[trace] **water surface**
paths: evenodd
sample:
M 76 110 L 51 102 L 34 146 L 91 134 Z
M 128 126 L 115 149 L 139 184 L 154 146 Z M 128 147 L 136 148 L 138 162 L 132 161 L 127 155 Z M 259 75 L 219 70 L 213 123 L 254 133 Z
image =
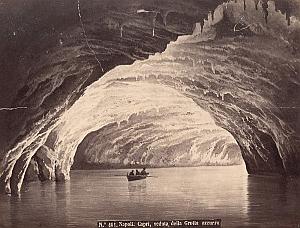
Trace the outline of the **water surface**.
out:
M 229 167 L 166 168 L 154 169 L 149 170 L 153 177 L 138 181 L 128 183 L 126 177 L 122 176 L 127 170 L 79 170 L 71 172 L 71 180 L 65 183 L 45 182 L 34 182 L 26 184 L 20 198 L 0 194 L 0 227 L 96 227 L 96 221 L 104 219 L 154 220 L 216 218 L 222 218 L 223 227 L 296 227 L 300 220 L 299 180 L 273 177 L 256 177 L 248 176 L 243 166 L 232 166 Z

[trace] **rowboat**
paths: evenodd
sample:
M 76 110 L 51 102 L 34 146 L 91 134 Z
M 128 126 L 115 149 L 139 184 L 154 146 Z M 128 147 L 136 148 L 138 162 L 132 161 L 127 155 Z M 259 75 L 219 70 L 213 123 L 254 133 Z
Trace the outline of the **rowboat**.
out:
M 146 178 L 149 173 L 145 174 L 147 175 L 131 175 L 127 174 L 127 180 L 129 181 L 133 181 L 137 180 L 146 179 Z

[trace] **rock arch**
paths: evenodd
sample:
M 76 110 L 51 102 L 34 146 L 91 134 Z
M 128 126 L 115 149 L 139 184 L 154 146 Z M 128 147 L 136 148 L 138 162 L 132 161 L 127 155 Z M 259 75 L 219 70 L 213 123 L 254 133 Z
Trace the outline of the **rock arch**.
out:
M 105 80 L 118 82 L 148 81 L 170 87 L 193 99 L 199 106 L 211 113 L 217 123 L 233 135 L 240 147 L 249 172 L 260 174 L 271 173 L 289 175 L 299 175 L 299 91 L 299 40 L 299 4 L 295 1 L 287 1 L 283 4 L 271 1 L 264 1 L 268 6 L 268 25 L 265 20 L 260 7 L 256 12 L 255 6 L 244 9 L 244 2 L 227 3 L 214 10 L 221 1 L 206 6 L 201 14 L 196 15 L 190 10 L 194 7 L 193 3 L 187 5 L 184 14 L 188 18 L 183 25 L 173 25 L 176 29 L 157 23 L 156 35 L 153 39 L 150 25 L 136 15 L 129 13 L 124 15 L 131 20 L 130 40 L 121 38 L 118 28 L 114 31 L 104 28 L 100 32 L 96 29 L 104 25 L 96 12 L 89 14 L 90 23 L 85 23 L 87 33 L 91 35 L 89 41 L 107 71 L 120 64 L 130 64 L 135 61 L 146 59 L 148 55 L 163 51 L 168 43 L 177 39 L 179 34 L 189 34 L 194 32 L 193 36 L 179 38 L 176 43 L 172 43 L 162 55 L 158 54 L 147 60 L 148 65 L 138 61 L 129 67 L 117 68 L 105 75 Z M 7 118 L 7 144 L 2 148 L 1 157 L 2 161 L 0 182 L 8 191 L 19 192 L 26 170 L 32 157 L 38 154 L 54 154 L 60 158 L 61 164 L 49 164 L 56 167 L 56 179 L 65 179 L 63 169 L 69 165 L 69 160 L 64 158 L 64 151 L 53 151 L 56 147 L 55 131 L 66 113 L 84 92 L 86 87 L 98 79 L 102 74 L 95 63 L 94 58 L 85 46 L 86 40 L 81 36 L 82 30 L 77 22 L 76 5 L 71 3 L 62 7 L 53 5 L 53 11 L 58 13 L 59 18 L 67 18 L 68 24 L 62 28 L 54 21 L 48 29 L 49 21 L 40 19 L 40 27 L 20 27 L 21 35 L 17 37 L 5 25 L 1 40 L 6 40 L 0 48 L 9 55 L 0 57 L 4 67 L 3 72 L 14 80 L 18 80 L 23 87 L 5 91 L 16 99 L 8 103 L 14 106 L 26 106 L 30 109 L 9 114 Z M 243 22 L 248 29 L 240 33 L 233 33 L 231 29 L 225 31 L 221 30 L 223 22 L 228 29 L 240 22 L 241 14 L 245 15 Z M 46 37 L 40 34 L 32 38 L 33 32 L 42 28 L 47 31 Z M 172 15 L 184 6 L 180 1 L 173 5 Z M 197 27 L 193 29 L 196 22 L 200 23 L 204 34 L 199 34 Z M 92 6 L 82 5 L 82 11 L 90 10 Z M 214 11 L 214 20 L 207 16 L 209 11 Z M 124 14 L 111 14 L 118 19 Z M 18 67 L 11 67 L 10 62 L 16 62 Z M 160 10 L 164 10 L 167 5 L 161 4 Z M 22 41 L 29 45 L 25 49 L 22 45 Z M 9 10 L 12 5 L 7 4 L 4 8 Z M 60 45 L 61 39 L 69 42 Z M 139 69 L 133 74 L 129 69 Z M 37 9 L 43 6 L 32 4 Z M 117 6 L 113 6 L 109 9 L 114 11 Z M 103 54 L 105 50 L 109 50 L 108 54 Z M 206 18 L 205 23 L 201 21 Z

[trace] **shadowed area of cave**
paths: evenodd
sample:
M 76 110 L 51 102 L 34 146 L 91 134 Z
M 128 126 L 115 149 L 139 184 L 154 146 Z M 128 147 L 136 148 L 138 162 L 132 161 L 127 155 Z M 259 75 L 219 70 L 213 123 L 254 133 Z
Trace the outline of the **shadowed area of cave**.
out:
M 27 109 L 0 113 L 1 139 L 1 185 L 8 192 L 19 192 L 28 166 L 33 173 L 39 170 L 40 180 L 64 180 L 69 178 L 69 173 L 78 144 L 85 138 L 86 134 L 77 138 L 82 129 L 76 127 L 76 114 L 84 109 L 87 115 L 93 116 L 93 107 L 86 106 L 89 102 L 99 105 L 107 105 L 101 90 L 111 82 L 134 83 L 142 81 L 174 89 L 186 97 L 193 99 L 195 103 L 211 114 L 216 124 L 229 131 L 240 147 L 248 172 L 252 174 L 272 174 L 295 175 L 299 174 L 299 86 L 299 1 L 232 1 L 219 5 L 224 1 L 141 1 L 137 2 L 101 1 L 71 1 L 57 2 L 49 1 L 41 3 L 33 1 L 5 1 L 1 10 L 1 22 L 0 51 L 5 54 L 0 57 L 1 69 L 1 106 L 27 107 Z M 88 126 L 86 133 L 98 131 L 102 126 Z M 104 103 L 96 103 L 99 94 Z M 134 63 L 133 65 L 118 67 L 112 70 L 115 66 Z M 162 52 L 167 48 L 165 52 L 145 59 L 158 52 Z M 125 113 L 120 121 L 132 114 Z M 137 13 L 142 9 L 151 13 Z M 106 72 L 104 79 L 97 80 Z M 81 14 L 83 25 L 79 21 Z M 168 42 L 175 41 L 167 47 Z M 137 108 L 132 104 L 132 109 Z M 76 137 L 76 143 L 72 141 Z

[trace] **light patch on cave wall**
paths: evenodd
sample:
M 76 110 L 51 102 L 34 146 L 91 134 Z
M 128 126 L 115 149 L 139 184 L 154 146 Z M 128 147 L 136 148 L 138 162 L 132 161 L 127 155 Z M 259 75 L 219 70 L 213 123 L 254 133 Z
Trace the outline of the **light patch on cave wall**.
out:
M 87 162 L 96 164 L 101 163 L 107 163 L 121 165 L 126 165 L 130 163 L 147 164 L 155 166 L 184 165 L 222 165 L 239 164 L 241 160 L 238 147 L 232 136 L 226 131 L 215 125 L 214 121 L 208 113 L 195 104 L 193 100 L 184 96 L 172 88 L 147 82 L 110 82 L 102 84 L 101 80 L 97 83 L 93 84 L 71 109 L 64 114 L 60 121 L 59 127 L 55 131 L 58 137 L 55 151 L 63 151 L 64 160 L 69 161 L 66 165 L 70 166 L 78 146 L 89 133 L 105 128 L 102 133 L 95 137 L 81 153 L 85 153 Z M 144 130 L 143 126 L 148 124 L 152 124 Z M 114 122 L 116 126 L 108 126 Z
M 89 133 L 80 144 L 77 149 L 73 168 L 86 168 L 86 165 L 91 164 L 95 167 L 121 167 L 132 164 L 141 164 L 153 166 L 186 166 L 209 165 L 232 165 L 241 163 L 241 157 L 239 149 L 233 137 L 226 131 L 216 126 L 211 116 L 197 105 L 191 99 L 173 91 L 167 87 L 159 86 L 152 83 L 139 82 L 135 83 L 111 83 L 106 89 L 112 91 L 106 98 L 112 103 L 106 105 L 109 115 L 118 116 L 120 112 L 116 113 L 114 108 L 110 110 L 110 106 L 114 106 L 114 101 L 122 100 L 121 109 L 130 116 L 120 122 L 103 122 L 101 118 L 97 117 L 98 122 L 103 124 L 100 129 Z M 131 103 L 135 105 L 140 104 L 144 106 L 143 110 L 133 114 L 131 108 Z M 148 105 L 152 102 L 156 103 L 160 106 L 155 108 Z M 165 100 L 160 104 L 158 104 L 159 100 Z

